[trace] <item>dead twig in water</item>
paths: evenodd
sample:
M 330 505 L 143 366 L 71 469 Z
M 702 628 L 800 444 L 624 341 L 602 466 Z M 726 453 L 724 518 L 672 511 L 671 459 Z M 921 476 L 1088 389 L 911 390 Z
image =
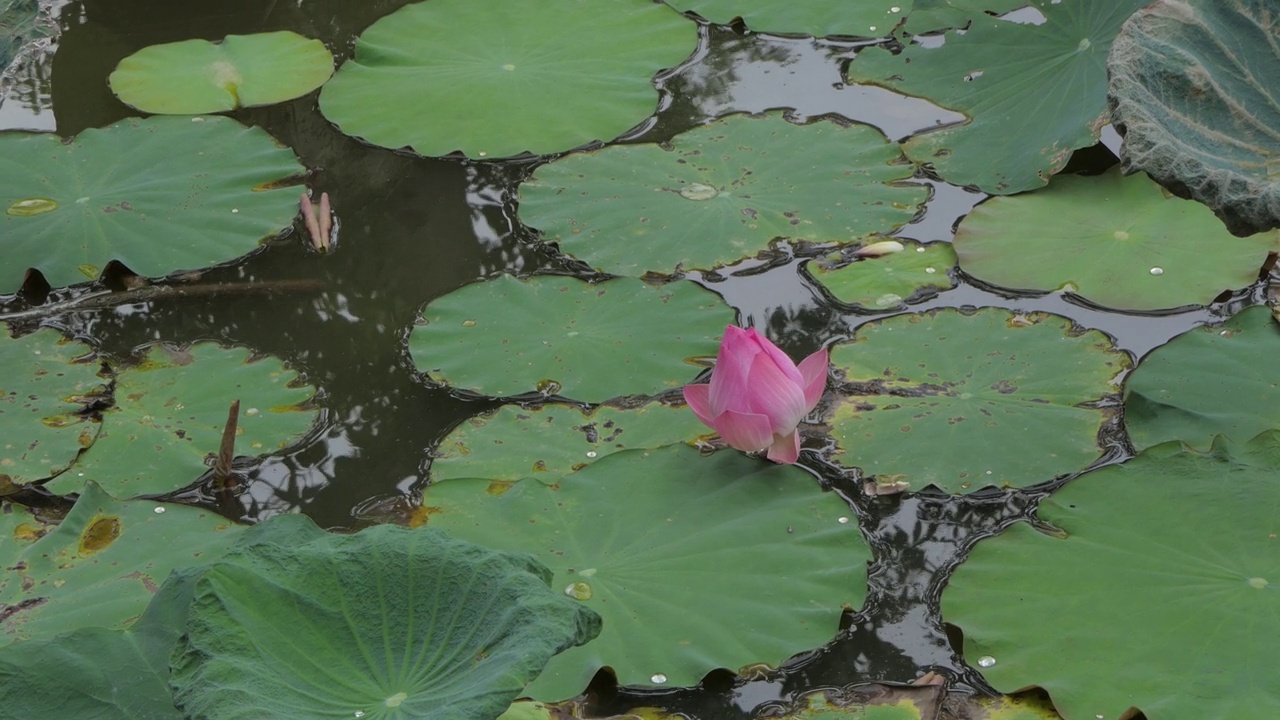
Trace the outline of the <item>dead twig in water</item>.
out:
M 104 290 L 89 292 L 76 297 L 23 310 L 0 314 L 0 321 L 23 320 L 58 315 L 70 312 L 89 310 L 109 309 L 122 304 L 172 298 L 209 296 L 224 294 L 242 294 L 286 291 L 299 292 L 321 290 L 325 285 L 321 280 L 300 279 L 296 280 L 260 281 L 245 283 L 224 283 L 200 285 L 149 285 L 121 291 Z
M 214 461 L 212 483 L 213 490 L 220 493 L 234 490 L 239 484 L 239 480 L 232 473 L 232 462 L 234 458 L 234 446 L 237 429 L 240 402 L 237 398 L 231 403 L 226 423 L 223 430 L 219 451 Z

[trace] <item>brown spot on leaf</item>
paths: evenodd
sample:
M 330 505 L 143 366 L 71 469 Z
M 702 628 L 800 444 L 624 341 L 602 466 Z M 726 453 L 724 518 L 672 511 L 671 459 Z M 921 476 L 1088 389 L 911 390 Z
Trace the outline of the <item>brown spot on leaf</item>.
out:
M 79 545 L 79 555 L 84 556 L 92 555 L 106 548 L 121 535 L 121 522 L 119 517 L 113 516 L 100 516 L 91 522 L 81 534 Z

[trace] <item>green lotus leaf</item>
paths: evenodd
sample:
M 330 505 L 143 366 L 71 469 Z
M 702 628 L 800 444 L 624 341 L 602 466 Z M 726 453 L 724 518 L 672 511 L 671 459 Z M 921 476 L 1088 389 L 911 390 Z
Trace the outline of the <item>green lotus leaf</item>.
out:
M 260 128 L 247 128 L 225 117 L 127 119 L 106 128 L 86 130 L 68 144 L 54 134 L 0 133 L 0 246 L 6 259 L 0 274 L 0 290 L 15 290 L 22 282 L 27 268 L 37 268 L 54 287 L 96 279 L 108 261 L 118 260 L 140 275 L 154 276 L 221 263 L 247 253 L 288 226 L 297 211 L 297 190 L 274 185 L 303 171 L 291 151 L 280 146 Z
M 638 408 L 626 410 L 603 406 L 588 413 L 574 406 L 549 405 L 534 410 L 505 405 L 491 415 L 474 418 L 460 425 L 441 441 L 430 467 L 429 478 L 432 483 L 457 478 L 483 478 L 495 483 L 495 490 L 522 479 L 532 477 L 546 484 L 554 484 L 573 472 L 615 453 L 633 449 L 651 449 L 679 442 L 692 443 L 712 432 L 686 407 L 674 408 L 656 403 L 650 403 Z
M 551 486 L 525 480 L 495 494 L 486 479 L 459 479 L 427 487 L 424 500 L 431 526 L 494 548 L 531 551 L 554 571 L 553 587 L 581 600 L 604 618 L 604 630 L 595 641 L 557 656 L 524 694 L 542 701 L 556 700 L 579 694 L 599 667 L 610 665 L 623 685 L 692 686 L 715 667 L 737 668 L 758 661 L 776 665 L 795 653 L 817 647 L 833 638 L 842 604 L 858 608 L 866 592 L 864 564 L 870 554 L 848 508 L 836 495 L 819 492 L 810 476 L 798 468 L 762 462 L 730 451 L 705 456 L 683 444 L 652 450 L 630 450 L 607 456 Z
M 660 70 L 675 67 L 689 57 L 697 43 L 696 27 L 665 6 L 644 0 L 586 4 L 578 0 L 488 0 L 480 10 L 472 0 L 433 0 L 406 6 L 374 23 L 357 40 L 354 59 L 345 63 L 320 94 L 320 109 L 345 132 L 386 148 L 408 147 L 421 155 L 445 155 L 459 150 L 471 157 L 506 157 L 523 153 L 548 154 L 619 137 L 657 111 L 658 95 L 651 78 Z
M 1280 330 L 1267 307 L 1250 307 L 1220 325 L 1198 327 L 1179 336 L 1147 356 L 1125 382 L 1124 420 L 1134 446 L 1139 450 L 1172 440 L 1179 440 L 1194 448 L 1206 451 L 1218 434 L 1242 441 L 1270 429 L 1280 429 L 1280 408 L 1275 401 L 1280 383 L 1280 371 L 1269 361 L 1280 353 Z
M 18 640 L 43 639 L 80 627 L 122 627 L 139 615 L 172 569 L 212 561 L 226 551 L 245 529 L 206 510 L 147 501 L 122 501 L 111 498 L 93 482 L 87 484 L 68 516 L 53 530 L 33 542 L 6 542 L 0 546 L 0 561 L 7 570 L 0 578 L 0 605 L 7 607 L 0 623 L 0 646 Z
M 541 391 L 584 402 L 600 402 L 623 395 L 653 394 L 691 382 L 698 373 L 698 360 L 715 356 L 724 326 L 733 322 L 734 312 L 716 296 L 685 280 L 656 287 L 634 279 L 622 278 L 594 284 L 562 276 L 540 276 L 522 280 L 503 275 L 494 280 L 468 285 L 428 304 L 421 313 L 425 323 L 414 328 L 409 338 L 409 350 L 416 366 L 436 380 L 458 388 L 497 397 Z
M 261 524 L 253 545 L 195 573 L 185 631 L 173 656 L 172 685 L 176 702 L 187 716 L 212 719 L 362 717 L 368 720 L 456 720 L 498 716 L 557 651 L 593 638 L 601 622 L 590 609 L 547 587 L 551 572 L 527 555 L 495 551 L 451 538 L 436 530 L 378 526 L 353 535 L 325 534 L 303 517 L 280 516 Z M 297 541 L 300 525 L 310 526 L 309 539 Z
M 116 497 L 172 492 L 198 480 L 209 468 L 205 458 L 218 454 L 231 403 L 240 400 L 235 447 L 239 456 L 265 455 L 297 442 L 312 427 L 319 411 L 306 406 L 315 389 L 298 383 L 298 375 L 276 358 L 255 358 L 248 348 L 225 348 L 207 341 L 179 351 L 153 345 L 140 365 L 120 370 L 116 380 L 113 406 L 103 412 L 101 431 L 93 446 L 80 456 L 73 467 L 44 486 L 57 493 L 76 492 L 86 478 L 95 480 Z
M 1280 155 L 1280 93 L 1272 79 L 1280 73 L 1280 52 L 1274 40 L 1280 31 L 1280 16 L 1271 0 L 1158 1 L 1134 15 L 1124 26 L 1113 47 L 1108 63 L 1113 121 L 1124 136 L 1121 157 L 1126 172 L 1144 171 L 1177 194 L 1208 204 L 1234 234 L 1243 235 L 1280 227 L 1280 184 L 1276 179 L 1276 157 Z
M 123 59 L 109 78 L 112 91 L 125 103 L 145 112 L 156 114 L 197 114 L 229 111 L 239 108 L 273 104 L 305 95 L 323 84 L 333 72 L 333 58 L 321 41 L 303 37 L 288 30 L 248 35 L 231 35 L 217 43 L 196 39 L 149 46 Z
M 912 177 L 915 167 L 901 160 L 900 150 L 873 127 L 822 121 L 798 126 L 776 113 L 761 117 L 733 115 L 679 135 L 667 146 L 647 144 L 615 145 L 593 152 L 570 155 L 538 168 L 520 190 L 519 214 L 524 224 L 542 231 L 544 240 L 597 268 L 613 274 L 639 276 L 647 271 L 671 273 L 681 269 L 711 268 L 757 254 L 778 238 L 843 244 L 876 233 L 887 233 L 910 221 L 928 196 L 925 186 L 894 184 Z
M 807 265 L 806 269 L 817 282 L 842 303 L 870 310 L 883 310 L 903 307 L 908 303 L 922 300 L 957 286 L 949 271 L 956 266 L 956 253 L 950 243 L 943 242 L 926 244 L 909 241 L 902 243 L 904 250 L 877 257 L 860 258 L 857 262 L 843 264 L 843 254 L 836 253 Z
M 817 37 L 836 36 L 875 37 L 887 35 L 906 19 L 913 33 L 962 25 L 969 19 L 983 11 L 1003 12 L 1025 4 L 1026 0 L 860 0 L 856 3 L 827 0 L 809 0 L 805 2 L 780 3 L 770 0 L 667 0 L 668 4 L 684 12 L 694 12 L 712 23 L 727 24 L 739 17 L 753 31 L 769 33 L 812 35 Z
M 832 347 L 832 364 L 854 388 L 833 410 L 832 433 L 839 445 L 835 458 L 877 476 L 893 476 L 916 490 L 931 485 L 953 494 L 988 487 L 1024 487 L 1084 468 L 1101 454 L 1097 435 L 1110 413 L 1092 405 L 1118 390 L 1118 375 L 1130 367 L 1128 355 L 1114 348 L 1109 338 L 1099 331 L 1078 329 L 1066 318 L 1043 313 L 1017 314 L 993 307 L 968 312 L 946 309 L 902 315 L 861 325 L 852 340 Z
M 0 492 L 10 484 L 19 485 L 51 477 L 69 467 L 80 451 L 93 443 L 100 427 L 84 412 L 91 398 L 105 394 L 106 385 L 98 375 L 101 366 L 95 362 L 76 362 L 77 358 L 88 355 L 92 349 L 85 344 L 66 340 L 58 331 L 44 329 L 17 339 L 10 338 L 7 333 L 0 333 L 0 367 L 6 368 L 0 383 L 0 480 Z
M 1149 0 L 1034 0 L 1030 3 L 1047 19 L 1043 24 L 1023 24 L 982 15 L 975 19 L 964 34 L 950 33 L 941 47 L 909 46 L 897 56 L 878 46 L 863 50 L 847 68 L 848 81 L 876 84 L 901 93 L 922 97 L 968 116 L 968 122 L 922 132 L 904 143 L 905 152 L 912 160 L 931 163 L 942 178 L 956 185 L 973 185 L 991 194 L 1010 194 L 1041 187 L 1064 166 L 1075 149 L 1093 145 L 1107 121 L 1105 56 L 1126 17 Z
M 1009 691 L 1035 685 L 1047 690 L 1064 718 L 1120 718 L 1133 706 L 1152 720 L 1186 720 L 1280 716 L 1280 688 L 1274 677 L 1275 638 L 1280 632 L 1277 598 L 1280 570 L 1276 533 L 1280 520 L 1280 436 L 1271 431 L 1247 443 L 1221 440 L 1203 455 L 1172 442 L 1153 447 L 1129 462 L 1083 475 L 1042 503 L 1041 517 L 1066 531 L 1066 539 L 1053 538 L 1021 524 L 979 544 L 954 574 L 942 597 L 943 617 L 964 631 L 964 658 L 998 689 Z
M 1147 311 L 1210 303 L 1219 293 L 1253 284 L 1270 251 L 1278 248 L 1275 232 L 1244 239 L 1232 237 L 1208 209 L 1197 203 L 1167 196 L 1161 187 L 1143 175 L 1122 176 L 1117 168 L 1100 176 L 1058 176 L 1043 191 L 1010 197 L 997 197 L 980 204 L 961 221 L 954 241 L 961 268 L 981 281 L 1011 289 L 1050 291 L 1067 287 L 1095 304 L 1119 310 Z

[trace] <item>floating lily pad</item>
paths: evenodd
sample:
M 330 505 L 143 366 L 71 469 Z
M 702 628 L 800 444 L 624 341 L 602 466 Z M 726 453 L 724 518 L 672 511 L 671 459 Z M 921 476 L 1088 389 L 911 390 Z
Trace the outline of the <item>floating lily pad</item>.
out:
M 0 461 L 0 490 L 8 483 L 19 485 L 50 477 L 70 466 L 80 451 L 93 443 L 99 428 L 84 412 L 91 398 L 106 393 L 105 384 L 99 376 L 100 366 L 97 362 L 76 362 L 77 358 L 91 354 L 91 349 L 86 344 L 66 340 L 56 331 L 46 329 L 12 340 L 7 333 L 0 333 L 0 366 L 6 369 L 0 383 Z
M 891 317 L 860 326 L 853 340 L 833 347 L 830 359 L 855 391 L 835 408 L 831 433 L 839 443 L 838 460 L 878 476 L 894 476 L 915 491 L 930 484 L 948 492 L 966 492 L 988 486 L 1024 487 L 1084 468 L 1101 454 L 1097 434 L 1109 416 L 1105 410 L 1084 405 L 1102 400 L 1119 388 L 1118 377 L 1131 363 L 1100 331 L 1081 331 L 1065 318 L 1044 313 L 1016 314 L 1000 309 L 986 308 L 970 313 L 947 309 Z
M 1100 176 L 1059 176 L 1043 191 L 1010 197 L 995 197 L 981 204 L 962 220 L 954 241 L 961 268 L 981 281 L 1011 289 L 1050 291 L 1067 287 L 1092 302 L 1113 309 L 1146 311 L 1209 303 L 1222 292 L 1253 284 L 1269 252 L 1279 247 L 1274 232 L 1246 239 L 1232 237 L 1208 209 L 1197 203 L 1167 196 L 1161 187 L 1142 174 L 1124 177 L 1117 168 Z
M 121 501 L 112 499 L 94 483 L 88 483 L 68 516 L 52 531 L 32 543 L 9 541 L 0 545 L 0 561 L 7 570 L 0 578 L 0 605 L 7 606 L 0 627 L 0 646 L 17 640 L 44 639 L 80 627 L 122 627 L 139 615 L 172 569 L 212 561 L 225 552 L 245 528 L 205 510 L 150 501 Z
M 297 212 L 297 190 L 273 185 L 303 171 L 293 154 L 259 128 L 247 128 L 225 117 L 180 118 L 156 117 L 145 119 L 131 118 L 102 129 L 87 129 L 68 144 L 54 134 L 0 133 L 0 208 L 0 249 L 6 258 L 0 273 L 0 292 L 18 289 L 28 268 L 36 268 L 55 287 L 96 279 L 108 261 L 118 260 L 140 275 L 155 277 L 223 262 L 247 253 L 288 226 Z
M 1246 444 L 1220 440 L 1208 454 L 1186 451 L 1177 443 L 1160 444 L 1127 463 L 1092 472 L 1068 484 L 1041 505 L 1041 516 L 1067 532 L 1067 539 L 1053 538 L 1020 523 L 997 537 L 982 541 L 955 573 L 942 597 L 943 618 L 964 631 L 964 658 L 1001 691 L 1036 686 L 1046 689 L 1065 718 L 1120 718 L 1133 706 L 1153 720 L 1185 720 L 1280 716 L 1280 687 L 1274 680 L 1275 637 L 1280 634 L 1277 592 L 1280 587 L 1280 482 L 1280 436 L 1269 432 Z
M 245 348 L 225 348 L 206 341 L 179 352 L 153 345 L 141 365 L 120 370 L 116 381 L 113 406 L 103 412 L 102 429 L 93 447 L 82 455 L 72 468 L 44 486 L 58 494 L 78 491 L 86 478 L 95 480 L 116 497 L 173 492 L 197 480 L 209 468 L 205 459 L 218 451 L 232 401 L 241 400 L 236 439 L 236 455 L 244 456 L 266 455 L 296 442 L 310 429 L 319 412 L 304 405 L 314 395 L 313 387 L 297 384 L 298 375 L 276 358 L 252 359 L 252 351 Z
M 903 307 L 906 303 L 919 301 L 955 287 L 956 283 L 949 271 L 956 266 L 956 254 L 950 243 L 943 242 L 926 244 L 903 242 L 903 250 L 877 257 L 869 257 L 841 266 L 842 256 L 838 253 L 808 264 L 806 268 L 813 278 L 842 303 L 871 310 L 881 310 Z
M 795 653 L 820 646 L 834 637 L 842 604 L 858 608 L 865 593 L 865 563 L 870 554 L 848 508 L 836 495 L 820 492 L 809 475 L 795 467 L 774 465 L 724 451 L 703 458 L 694 448 L 676 445 L 656 450 L 631 450 L 610 455 L 550 486 L 525 480 L 496 495 L 487 480 L 460 479 L 427 487 L 425 500 L 431 526 L 487 546 L 532 552 L 556 573 L 551 586 L 581 600 L 604 618 L 604 630 L 595 641 L 557 656 L 525 693 L 538 700 L 556 700 L 579 694 L 599 667 L 610 665 L 623 685 L 691 686 L 716 666 L 735 668 L 760 661 L 776 665 Z
M 657 393 L 692 381 L 701 367 L 694 361 L 715 356 L 722 328 L 733 322 L 734 312 L 717 296 L 683 280 L 655 287 L 634 279 L 624 278 L 593 284 L 562 276 L 539 276 L 524 280 L 505 275 L 490 281 L 472 284 L 431 302 L 422 312 L 426 324 L 413 328 L 408 345 L 415 364 L 432 378 L 455 387 L 497 397 L 544 391 L 583 402 L 600 402 L 623 395 Z
M 915 167 L 901 161 L 901 152 L 876 129 L 858 125 L 848 127 L 826 120 L 798 126 L 774 114 L 762 117 L 734 115 L 677 136 L 668 147 L 642 144 L 611 146 L 597 151 L 571 155 L 538 168 L 520 190 L 519 216 L 525 224 L 543 231 L 544 241 L 559 243 L 560 249 L 612 274 L 639 276 L 646 271 L 671 273 L 679 269 L 709 268 L 757 254 L 776 238 L 841 243 L 891 231 L 910 221 L 927 197 L 927 187 L 894 184 L 912 177 Z
M 1176 439 L 1196 449 L 1207 450 L 1216 435 L 1225 435 L 1237 440 L 1246 440 L 1265 430 L 1280 429 L 1280 404 L 1276 400 L 1280 385 L 1280 370 L 1271 359 L 1280 355 L 1280 329 L 1265 306 L 1246 309 L 1223 324 L 1196 328 L 1180 335 L 1145 358 L 1126 381 L 1124 413 L 1129 436 L 1138 450 Z
M 573 406 L 551 405 L 532 410 L 506 405 L 490 416 L 474 418 L 455 428 L 440 444 L 430 468 L 431 483 L 456 478 L 483 478 L 495 483 L 495 490 L 525 478 L 534 478 L 546 484 L 554 484 L 571 473 L 612 454 L 630 449 L 650 449 L 681 442 L 692 443 L 711 432 L 685 407 L 674 408 L 652 402 L 640 408 L 625 410 L 602 406 L 589 413 Z
M 861 0 L 855 3 L 822 0 L 782 3 L 771 0 L 667 0 L 669 4 L 682 11 L 692 11 L 710 22 L 727 24 L 739 17 L 751 29 L 758 32 L 811 35 L 819 37 L 834 36 L 877 37 L 887 35 L 907 18 L 914 33 L 959 25 L 983 11 L 1003 12 L 1025 4 L 1026 0 Z
M 1119 34 L 1109 58 L 1111 106 L 1115 124 L 1125 136 L 1120 157 L 1127 172 L 1144 171 L 1177 194 L 1208 204 L 1234 234 L 1245 235 L 1280 226 L 1280 182 L 1276 181 L 1277 159 L 1280 154 L 1280 93 L 1272 79 L 1280 75 L 1280 53 L 1274 40 L 1280 32 L 1280 16 L 1271 0 L 1221 0 L 1214 2 L 1172 2 L 1161 0 L 1134 15 Z
M 277 103 L 299 97 L 321 86 L 333 73 L 333 58 L 321 41 L 303 37 L 288 30 L 248 35 L 231 35 L 217 43 L 196 39 L 149 46 L 123 59 L 108 79 L 112 90 L 123 102 L 147 113 L 160 114 L 203 114 Z
M 695 26 L 665 6 L 645 0 L 585 4 L 579 0 L 491 0 L 478 7 L 472 0 L 434 0 L 407 5 L 370 26 L 357 40 L 354 59 L 346 62 L 320 93 L 320 110 L 345 132 L 386 148 L 408 147 L 423 155 L 443 155 L 459 150 L 471 157 L 506 157 L 528 152 L 547 154 L 622 135 L 657 111 L 658 94 L 651 78 L 660 70 L 680 65 L 693 51 L 698 41 Z
M 1045 16 L 1044 24 L 1025 24 L 984 16 L 975 19 L 964 34 L 950 33 L 941 47 L 909 46 L 897 56 L 878 46 L 865 49 L 848 65 L 847 77 L 852 82 L 870 83 L 929 100 L 968 116 L 968 123 L 921 132 L 903 144 L 908 158 L 932 164 L 942 178 L 956 185 L 973 185 L 990 194 L 1010 194 L 1040 187 L 1064 167 L 1074 149 L 1094 145 L 1109 117 L 1106 104 L 1106 57 L 1112 42 L 1127 16 L 1149 0 L 1034 0 L 1029 3 Z
M 324 533 L 305 518 L 283 516 L 263 524 L 280 526 L 289 542 L 269 541 L 272 526 L 256 531 L 257 544 L 195 574 L 188 622 L 173 657 L 173 697 L 187 716 L 213 720 L 250 717 L 361 717 L 373 720 L 452 720 L 498 716 L 558 650 L 591 639 L 600 628 L 599 616 L 547 586 L 552 573 L 527 555 L 499 552 L 448 537 L 436 530 L 378 526 L 350 536 Z M 293 540 L 300 525 L 310 526 L 306 541 Z

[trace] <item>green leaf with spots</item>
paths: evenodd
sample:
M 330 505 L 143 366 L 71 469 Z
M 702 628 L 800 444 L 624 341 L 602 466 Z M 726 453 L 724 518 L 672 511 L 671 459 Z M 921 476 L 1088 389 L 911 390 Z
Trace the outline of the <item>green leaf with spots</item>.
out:
M 833 346 L 831 357 L 835 371 L 843 373 L 846 393 L 831 417 L 833 438 L 840 444 L 835 458 L 875 476 L 893 476 L 916 490 L 931 485 L 955 494 L 990 486 L 1026 487 L 1084 468 L 1101 454 L 1097 434 L 1112 414 L 1092 404 L 1108 399 L 1119 388 L 1118 376 L 1131 366 L 1127 355 L 1115 349 L 1104 333 L 1078 329 L 1066 318 L 1042 313 L 1016 314 L 1001 309 L 986 308 L 968 312 L 946 309 L 896 316 L 860 326 L 851 341 Z
M 575 0 L 489 0 L 481 5 L 469 0 L 435 0 L 408 5 L 374 23 L 357 39 L 354 58 L 345 63 L 320 94 L 320 109 L 346 133 L 390 149 L 407 147 L 422 155 L 444 155 L 458 150 L 473 158 L 555 153 L 598 141 L 608 141 L 628 132 L 658 110 L 659 96 L 652 79 L 658 71 L 682 64 L 697 47 L 697 28 L 668 7 L 645 0 L 620 0 L 604 3 Z
M 1280 51 L 1275 40 L 1280 31 L 1280 17 L 1272 0 L 1161 0 L 1136 13 L 1124 26 L 1113 47 L 1108 63 L 1113 121 L 1125 136 L 1120 156 L 1127 172 L 1143 171 L 1178 194 L 1207 204 L 1235 234 L 1244 235 L 1280 227 L 1280 184 L 1277 180 L 1277 158 L 1280 154 L 1280 93 L 1273 79 L 1280 75 Z
M 1003 12 L 1025 4 L 1025 0 L 862 0 L 852 3 L 841 0 L 805 0 L 801 2 L 780 3 L 773 0 L 667 0 L 668 4 L 684 12 L 692 12 L 713 23 L 728 24 L 739 17 L 752 31 L 776 34 L 812 35 L 817 37 L 834 36 L 875 37 L 886 36 L 905 20 L 911 32 L 922 32 L 961 25 L 984 11 Z
M 1267 307 L 1248 308 L 1222 324 L 1200 327 L 1183 333 L 1145 358 L 1125 382 L 1124 421 L 1133 444 L 1138 450 L 1176 439 L 1196 449 L 1207 450 L 1217 435 L 1225 435 L 1241 442 L 1266 430 L 1280 429 L 1280 404 L 1274 402 L 1280 385 L 1280 370 L 1272 360 L 1280 355 L 1280 330 Z
M 70 513 L 56 528 L 34 542 L 6 542 L 0 546 L 0 564 L 8 569 L 0 578 L 0 605 L 7 606 L 0 624 L 0 646 L 17 640 L 44 639 L 80 627 L 123 627 L 139 615 L 172 569 L 213 561 L 225 552 L 246 528 L 206 510 L 149 501 L 122 501 L 111 498 L 95 483 L 87 483 Z
M 557 700 L 579 694 L 599 667 L 610 665 L 623 685 L 691 686 L 716 667 L 736 668 L 761 661 L 775 666 L 794 654 L 827 643 L 835 634 L 842 604 L 858 608 L 866 592 L 864 564 L 871 556 L 848 507 L 834 494 L 820 492 L 811 476 L 798 468 L 762 462 L 731 451 L 706 456 L 682 444 L 653 450 L 628 450 L 604 458 L 550 486 L 526 479 L 495 495 L 485 479 L 459 479 L 427 487 L 424 499 L 430 526 L 490 547 L 531 552 L 555 572 L 552 587 L 577 598 L 604 617 L 604 629 L 597 640 L 557 656 L 525 693 L 538 700 Z
M 153 345 L 140 365 L 119 370 L 116 380 L 113 405 L 103 412 L 101 433 L 91 449 L 82 454 L 71 469 L 46 484 L 46 489 L 63 494 L 78 491 L 86 478 L 95 480 L 115 497 L 172 492 L 196 481 L 209 468 L 205 458 L 218 453 L 231 402 L 241 401 L 235 445 L 236 455 L 251 457 L 272 453 L 298 441 L 311 429 L 319 411 L 306 406 L 315 389 L 299 383 L 297 373 L 286 368 L 278 358 L 255 358 L 248 348 L 225 348 L 207 341 L 179 351 Z
M 1009 289 L 1051 291 L 1066 287 L 1095 304 L 1118 310 L 1148 311 L 1207 304 L 1222 292 L 1252 285 L 1270 251 L 1280 248 L 1275 232 L 1247 238 L 1233 238 L 1205 206 L 1166 195 L 1160 186 L 1141 174 L 1124 177 L 1117 168 L 1099 176 L 1059 175 L 1043 191 L 1010 197 L 995 197 L 979 205 L 961 221 L 954 241 L 961 268 L 979 280 Z
M 941 242 L 926 244 L 909 241 L 902 244 L 903 250 L 879 256 L 858 258 L 856 262 L 847 263 L 843 253 L 836 253 L 805 265 L 810 276 L 839 301 L 845 304 L 873 311 L 902 308 L 907 304 L 927 299 L 957 286 L 950 272 L 956 266 L 956 254 L 950 243 Z
M 1198 453 L 1173 442 L 1152 447 L 1133 460 L 1083 475 L 1041 503 L 1040 517 L 1065 531 L 1066 538 L 1050 537 L 1022 523 L 979 543 L 951 578 L 942 598 L 943 619 L 964 631 L 963 655 L 997 690 L 1010 691 L 1035 685 L 1046 689 L 1065 718 L 1123 717 L 1134 706 L 1152 720 L 1203 720 L 1207 718 L 1260 718 L 1280 716 L 1280 686 L 1275 681 L 1275 637 L 1280 634 L 1280 541 L 1276 536 L 1280 523 L 1280 435 L 1271 431 L 1245 443 L 1220 439 L 1208 453 Z
M 638 408 L 624 409 L 602 406 L 588 412 L 573 406 L 547 405 L 533 410 L 506 405 L 490 415 L 474 418 L 456 427 L 440 444 L 430 467 L 429 480 L 434 483 L 457 478 L 483 478 L 493 482 L 495 491 L 524 478 L 534 478 L 546 484 L 554 484 L 571 473 L 615 453 L 633 449 L 650 449 L 681 442 L 691 444 L 712 432 L 686 407 L 675 408 L 657 403 L 649 403 Z
M 149 46 L 121 60 L 108 79 L 113 92 L 125 103 L 144 112 L 155 114 L 204 114 L 277 103 L 305 95 L 321 86 L 333 73 L 333 58 L 320 40 L 305 38 L 288 30 L 248 35 L 231 35 L 216 43 L 198 39 Z
M 899 148 L 871 126 L 845 126 L 830 119 L 799 126 L 776 113 L 760 117 L 733 115 L 679 135 L 666 146 L 647 144 L 618 145 L 568 156 L 539 167 L 519 191 L 520 220 L 543 233 L 543 240 L 605 272 L 631 276 L 719 266 L 758 254 L 778 238 L 823 243 L 848 243 L 876 233 L 888 233 L 912 219 L 929 194 L 924 186 L 899 183 L 912 177 L 916 168 L 902 160 Z
M 325 533 L 303 516 L 278 516 L 259 525 L 244 538 L 253 544 L 180 580 L 190 586 L 188 618 L 172 659 L 174 699 L 186 716 L 220 720 L 236 718 L 364 718 L 368 720 L 464 720 L 498 716 L 557 651 L 589 640 L 601 629 L 599 616 L 548 586 L 551 571 L 526 554 L 495 551 L 452 538 L 436 530 L 379 526 L 351 535 Z
M 414 328 L 408 340 L 413 362 L 433 379 L 457 388 L 497 397 L 543 392 L 583 402 L 600 402 L 623 395 L 651 395 L 684 385 L 696 377 L 703 361 L 716 355 L 723 328 L 734 321 L 734 313 L 719 297 L 686 280 L 655 286 L 627 277 L 594 284 L 562 276 L 539 276 L 521 280 L 505 275 L 493 280 L 471 284 L 429 303 L 422 312 L 424 323 Z
M 105 382 L 99 377 L 100 363 L 77 361 L 93 351 L 84 343 L 66 340 L 58 331 L 43 329 L 17 339 L 10 338 L 7 333 L 0 333 L 0 364 L 5 370 L 0 382 L 0 496 L 19 485 L 51 477 L 70 466 L 80 451 L 92 444 L 100 427 L 85 411 L 91 400 L 106 393 Z
M 990 194 L 1011 194 L 1041 187 L 1066 164 L 1073 150 L 1095 144 L 1109 117 L 1106 105 L 1106 57 L 1112 42 L 1126 18 L 1149 0 L 1033 0 L 1030 4 L 1044 14 L 1044 24 L 1023 24 L 986 16 L 975 19 L 964 34 L 950 33 L 941 47 L 910 46 L 897 55 L 877 46 L 864 49 L 846 69 L 849 82 L 877 84 L 894 91 L 925 98 L 969 117 L 966 123 L 921 132 L 904 143 L 906 155 L 917 162 L 931 163 L 942 178 L 956 185 L 973 185 Z
M 225 262 L 249 252 L 287 227 L 298 211 L 298 190 L 278 184 L 304 171 L 290 150 L 280 146 L 260 128 L 247 128 L 225 117 L 154 117 L 146 119 L 130 118 L 102 129 L 88 129 L 69 142 L 53 134 L 0 133 L 0 240 L 5 261 L 0 272 L 0 293 L 18 289 L 28 268 L 37 268 L 54 287 L 95 280 L 109 260 L 118 260 L 140 275 L 153 277 Z

